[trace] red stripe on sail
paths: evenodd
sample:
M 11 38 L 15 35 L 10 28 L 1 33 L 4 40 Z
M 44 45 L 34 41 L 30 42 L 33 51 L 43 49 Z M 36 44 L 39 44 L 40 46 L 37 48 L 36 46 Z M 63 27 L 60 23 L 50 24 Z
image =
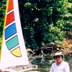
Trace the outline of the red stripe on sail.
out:
M 6 25 L 7 25 L 15 20 L 14 17 L 14 12 L 11 12 L 11 13 L 7 15 L 6 20 Z

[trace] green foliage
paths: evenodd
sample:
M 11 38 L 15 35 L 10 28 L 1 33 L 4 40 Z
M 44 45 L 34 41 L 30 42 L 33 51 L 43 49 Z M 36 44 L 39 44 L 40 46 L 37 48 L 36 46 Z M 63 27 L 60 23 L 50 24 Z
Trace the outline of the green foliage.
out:
M 68 1 L 72 3 L 72 0 L 68 0 Z
M 68 4 L 67 8 L 69 13 L 67 13 L 65 17 L 67 17 L 69 20 L 69 22 L 72 22 L 72 3 L 68 3 Z M 72 23 L 70 23 L 69 25 L 68 23 L 69 31 L 72 31 Z
M 21 22 L 24 36 L 25 41 L 27 48 L 32 48 L 30 49 L 37 50 L 40 46 L 44 46 L 46 42 L 47 43 L 52 43 L 50 44 L 55 43 L 56 45 L 56 41 L 63 41 L 63 39 L 66 33 L 66 31 L 69 31 L 70 30 L 69 25 L 70 27 L 70 22 L 68 9 L 67 5 L 68 7 L 68 1 L 66 0 L 26 0 L 22 1 L 24 0 L 19 0 L 19 5 Z
M 18 0 L 19 2 L 20 20 L 21 18 L 22 29 L 26 45 L 27 48 L 31 48 L 31 49 L 36 51 L 36 50 L 42 46 L 46 45 L 45 44 L 45 43 L 49 43 L 55 45 L 53 46 L 57 46 L 62 45 L 61 41 L 63 41 L 64 35 L 65 37 L 67 31 L 71 31 L 72 29 L 71 30 L 72 26 L 70 24 L 72 17 L 72 5 L 70 2 L 69 4 L 67 0 Z M 4 19 L 6 4 L 6 0 L 0 0 L 0 38 L 2 37 L 2 33 L 3 29 Z M 0 42 L 1 44 L 1 39 Z
M 0 0 L 0 49 L 1 47 L 1 40 L 3 31 L 4 21 L 5 12 L 6 6 L 6 0 Z

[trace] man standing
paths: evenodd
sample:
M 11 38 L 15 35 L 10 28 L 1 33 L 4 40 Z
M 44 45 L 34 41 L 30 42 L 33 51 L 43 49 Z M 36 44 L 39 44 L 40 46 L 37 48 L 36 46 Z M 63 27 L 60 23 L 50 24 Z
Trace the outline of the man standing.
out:
M 50 71 L 51 72 L 70 72 L 69 64 L 67 62 L 63 61 L 63 56 L 62 52 L 59 52 L 55 53 L 56 54 L 52 57 L 54 58 L 56 62 L 52 64 Z

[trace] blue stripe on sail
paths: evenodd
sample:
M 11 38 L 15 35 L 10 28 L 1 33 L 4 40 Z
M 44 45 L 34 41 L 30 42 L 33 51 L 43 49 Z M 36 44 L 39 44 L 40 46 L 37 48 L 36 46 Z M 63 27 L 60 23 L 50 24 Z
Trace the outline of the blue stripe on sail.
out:
M 5 29 L 5 41 L 7 39 L 16 33 L 17 33 L 15 23 L 11 25 Z

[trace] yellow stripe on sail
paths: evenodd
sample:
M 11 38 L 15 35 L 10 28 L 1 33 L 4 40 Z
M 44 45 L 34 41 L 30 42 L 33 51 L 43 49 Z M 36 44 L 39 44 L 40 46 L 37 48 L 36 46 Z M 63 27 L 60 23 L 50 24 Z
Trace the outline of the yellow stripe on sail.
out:
M 15 56 L 20 57 L 21 56 L 20 49 L 19 47 L 10 52 Z

